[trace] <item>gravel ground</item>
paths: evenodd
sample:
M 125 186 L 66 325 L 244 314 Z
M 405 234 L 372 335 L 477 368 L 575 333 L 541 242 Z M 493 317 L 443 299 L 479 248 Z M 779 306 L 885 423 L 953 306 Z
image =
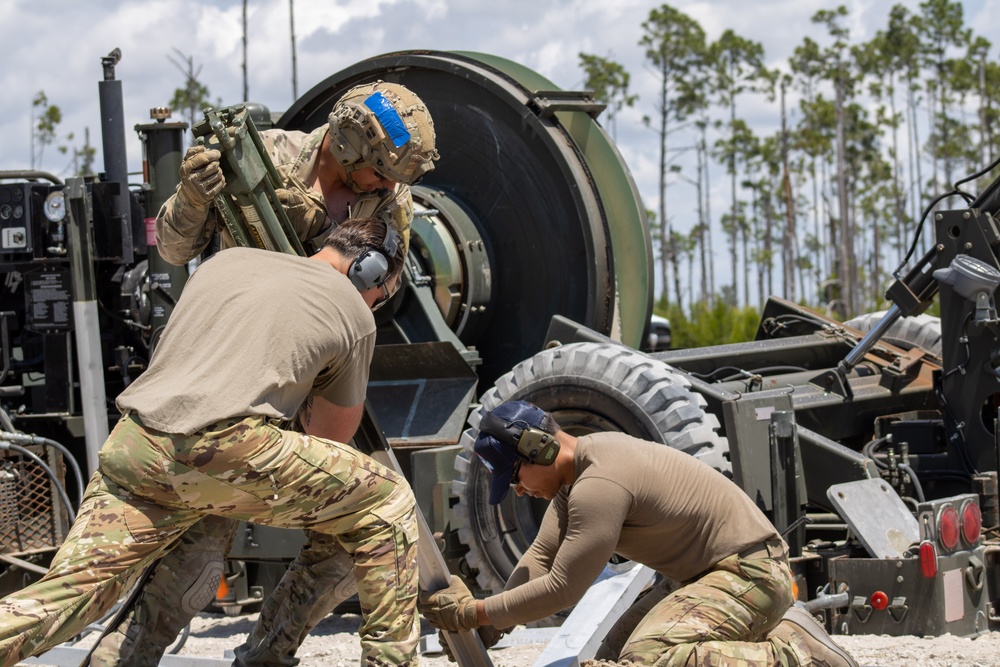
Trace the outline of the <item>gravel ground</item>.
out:
M 835 639 L 856 658 L 860 665 L 887 667 L 1000 667 L 1000 633 L 991 633 L 975 639 L 960 638 L 949 635 L 933 638 L 873 636 L 840 636 Z M 357 641 L 358 615 L 331 615 L 317 626 L 300 649 L 301 667 L 354 667 L 358 662 L 359 649 Z M 243 640 L 256 619 L 256 613 L 233 617 L 202 613 L 192 624 L 191 633 L 179 655 L 220 658 Z M 490 655 L 495 667 L 531 667 L 544 648 L 544 644 L 532 643 L 490 651 Z M 452 664 L 443 655 L 423 655 L 420 662 L 425 667 L 446 667 Z M 425 624 L 424 633 L 429 635 L 433 630 Z

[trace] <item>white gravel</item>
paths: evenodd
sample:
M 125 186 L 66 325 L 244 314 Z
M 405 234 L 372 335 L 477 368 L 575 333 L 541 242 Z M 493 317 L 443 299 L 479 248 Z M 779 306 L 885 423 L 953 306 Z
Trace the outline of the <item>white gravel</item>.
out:
M 933 638 L 874 636 L 870 635 L 840 636 L 834 638 L 857 659 L 858 664 L 885 667 L 1000 667 L 1000 633 L 990 633 L 975 639 L 960 638 L 949 635 Z M 353 667 L 358 664 L 359 649 L 356 634 L 360 617 L 353 615 L 334 616 L 327 618 L 316 627 L 300 649 L 301 667 Z M 192 624 L 191 634 L 180 654 L 220 658 L 244 639 L 256 618 L 256 613 L 232 618 L 219 615 L 201 614 Z M 495 667 L 531 667 L 545 646 L 536 643 L 491 650 L 490 655 Z M 423 655 L 420 660 L 423 667 L 446 667 L 452 664 L 444 656 Z M 428 634 L 433 630 L 425 624 L 424 632 Z

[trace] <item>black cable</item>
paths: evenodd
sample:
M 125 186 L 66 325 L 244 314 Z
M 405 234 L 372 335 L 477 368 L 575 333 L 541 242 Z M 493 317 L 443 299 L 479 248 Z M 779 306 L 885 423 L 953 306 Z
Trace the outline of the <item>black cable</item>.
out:
M 995 168 L 1000 165 L 1000 158 L 996 158 L 989 166 L 974 174 L 956 182 L 953 186 L 955 190 L 958 190 L 958 186 L 979 178 L 987 174 Z
M 0 432 L 0 441 L 10 442 L 23 445 L 40 445 L 52 447 L 58 450 L 73 473 L 77 484 L 79 497 L 77 502 L 82 504 L 83 492 L 85 488 L 84 481 L 81 469 L 75 458 L 66 447 L 57 441 L 42 437 L 15 432 Z M 5 412 L 0 407 L 0 412 Z
M 964 334 L 959 341 L 963 343 L 966 354 L 966 358 L 964 362 L 955 366 L 947 372 L 943 374 L 942 379 L 946 378 L 957 372 L 964 374 L 968 364 L 971 359 L 971 351 L 969 343 L 969 339 L 967 329 L 969 323 L 973 316 L 973 312 L 969 311 L 961 328 Z
M 903 259 L 893 272 L 893 276 L 897 279 L 900 279 L 900 274 L 903 268 L 908 262 L 916 250 L 926 219 L 934 207 L 941 201 L 949 197 L 958 195 L 963 197 L 967 194 L 957 191 L 950 191 L 937 196 L 931 202 L 924 210 L 918 223 L 914 238 L 906 254 Z
M 889 441 L 889 436 L 884 436 L 880 438 L 866 442 L 862 447 L 862 454 L 873 461 L 879 469 L 888 469 L 888 464 L 876 457 L 876 455 L 881 447 Z
M 925 497 L 923 488 L 914 470 L 907 464 L 900 463 L 897 467 L 900 470 L 906 473 L 917 495 L 918 500 L 921 502 L 925 502 Z
M 943 379 L 935 384 L 934 391 L 945 415 L 951 420 L 954 426 L 955 444 L 955 448 L 959 455 L 962 464 L 965 468 L 966 482 L 968 476 L 978 473 L 978 470 L 972 461 L 967 450 L 967 444 L 959 422 L 954 417 L 949 406 L 942 387 Z
M 75 519 L 75 513 L 67 493 L 50 467 L 39 457 L 29 450 L 19 445 L 7 442 L 0 442 L 0 450 L 8 449 L 16 452 L 28 458 L 41 467 L 50 479 L 54 485 L 58 494 L 65 505 L 71 524 Z
M 121 365 L 121 374 L 126 388 L 133 380 L 128 370 L 129 363 L 134 360 L 142 365 L 145 360 L 141 357 L 137 355 L 131 355 L 123 361 Z
M 945 380 L 955 372 L 964 369 L 971 356 L 968 344 L 968 335 L 966 331 L 972 316 L 971 311 L 967 316 L 962 326 L 963 336 L 966 340 L 965 345 L 967 357 L 966 361 L 940 376 L 934 387 L 934 391 L 945 415 L 951 420 L 954 426 L 954 433 L 955 437 L 954 446 L 960 457 L 962 465 L 966 468 L 966 474 L 971 475 L 978 473 L 978 469 L 969 454 L 966 440 L 959 421 L 955 418 L 947 401 L 943 387 Z
M 958 187 L 963 184 L 974 180 L 987 174 L 1000 164 L 1000 158 L 997 158 L 984 169 L 954 183 L 951 191 L 942 194 L 933 199 L 923 212 L 919 221 L 913 241 L 899 266 L 893 272 L 893 276 L 899 280 L 901 270 L 907 263 L 915 251 L 927 217 L 932 209 L 941 201 L 952 196 L 961 196 L 970 207 L 977 199 L 969 193 L 963 191 Z

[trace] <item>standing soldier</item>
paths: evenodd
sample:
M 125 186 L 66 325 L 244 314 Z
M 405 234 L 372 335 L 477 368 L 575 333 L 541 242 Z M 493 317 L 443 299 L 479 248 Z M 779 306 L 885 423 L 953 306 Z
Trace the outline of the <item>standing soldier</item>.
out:
M 310 258 L 246 248 L 228 248 L 204 262 L 183 291 L 148 369 L 117 398 L 123 415 L 99 453 L 99 461 L 74 524 L 43 579 L 0 601 L 0 667 L 9 667 L 74 636 L 88 624 L 101 618 L 152 563 L 169 551 L 202 516 L 212 515 L 286 528 L 307 528 L 335 540 L 352 559 L 362 607 L 362 663 L 374 667 L 408 665 L 414 662 L 420 622 L 416 615 L 417 575 L 417 527 L 414 498 L 404 478 L 344 444 L 320 437 L 329 433 L 345 441 L 361 420 L 376 329 L 371 310 L 386 302 L 399 280 L 404 259 L 400 237 L 390 225 L 368 218 L 342 223 Z M 276 424 L 293 418 L 305 403 L 301 433 L 281 429 Z
M 320 242 L 338 223 L 350 217 L 373 216 L 392 225 L 400 235 L 405 258 L 413 212 L 409 186 L 432 170 L 437 156 L 434 125 L 426 106 L 413 92 L 401 85 L 381 81 L 352 88 L 334 105 L 327 124 L 308 134 L 296 131 L 266 130 L 260 136 L 284 182 L 278 193 L 294 229 L 307 248 Z M 124 619 L 101 639 L 90 661 L 94 667 L 153 667 L 190 620 L 213 600 L 223 573 L 223 561 L 238 524 L 231 518 L 208 516 L 188 530 L 176 548 L 161 559 Z M 298 664 L 294 654 L 311 629 L 342 602 L 357 593 L 351 560 L 335 539 L 307 529 L 307 541 L 261 609 L 260 617 L 244 643 L 236 649 L 236 664 L 248 667 Z M 219 152 L 195 145 L 184 158 L 178 190 L 163 206 L 157 218 L 157 249 L 166 260 L 180 265 L 201 254 L 216 237 L 223 248 L 234 244 L 211 203 L 224 186 Z

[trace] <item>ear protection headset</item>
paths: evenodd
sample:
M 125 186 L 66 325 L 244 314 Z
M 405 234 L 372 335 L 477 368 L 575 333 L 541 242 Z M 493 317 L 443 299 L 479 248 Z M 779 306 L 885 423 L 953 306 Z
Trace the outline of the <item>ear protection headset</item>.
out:
M 543 430 L 529 425 L 523 421 L 508 422 L 490 413 L 486 413 L 481 420 L 479 425 L 480 431 L 494 437 L 501 442 L 515 447 L 518 455 L 533 464 L 547 466 L 554 462 L 560 446 L 555 436 Z
M 400 241 L 399 235 L 390 225 L 386 223 L 386 235 L 379 248 L 370 247 L 353 261 L 347 275 L 354 286 L 361 292 L 383 285 L 388 279 L 389 257 L 393 257 L 397 252 Z

